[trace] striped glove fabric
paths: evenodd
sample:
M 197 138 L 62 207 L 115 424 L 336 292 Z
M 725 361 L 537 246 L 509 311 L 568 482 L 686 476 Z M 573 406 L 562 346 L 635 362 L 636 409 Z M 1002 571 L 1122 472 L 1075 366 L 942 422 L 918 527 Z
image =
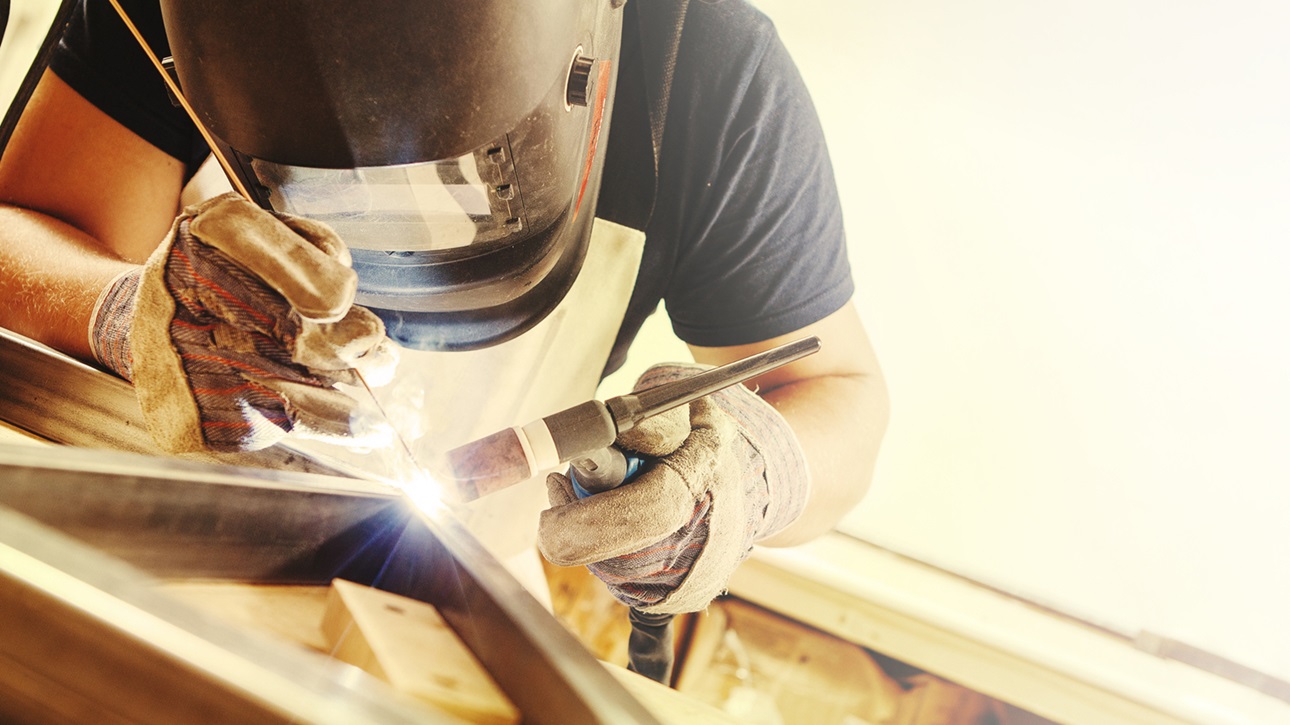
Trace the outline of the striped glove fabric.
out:
M 804 456 L 788 423 L 770 404 L 738 384 L 646 421 L 620 436 L 616 444 L 651 461 L 638 477 L 616 489 L 578 499 L 566 475 L 552 474 L 546 479 L 551 508 L 542 513 L 538 547 L 550 562 L 564 566 L 587 565 L 619 601 L 645 613 L 678 613 L 699 611 L 726 589 L 730 576 L 756 543 L 782 530 L 801 514 L 809 493 L 809 474 Z M 636 384 L 637 391 L 695 373 L 697 366 L 665 365 L 649 369 Z
M 353 304 L 358 282 L 346 246 L 326 225 L 303 218 L 267 212 L 234 194 L 223 195 L 184 210 L 159 248 L 142 267 L 120 276 L 101 296 L 91 324 L 91 345 L 99 361 L 133 383 L 151 434 L 164 449 L 174 452 L 202 450 L 256 450 L 276 443 L 291 431 L 322 438 L 344 438 L 362 434 L 362 420 L 351 416 L 356 401 L 334 387 L 338 383 L 357 383 L 356 367 L 370 378 L 388 377 L 397 359 L 397 347 L 385 337 L 383 324 L 372 312 Z

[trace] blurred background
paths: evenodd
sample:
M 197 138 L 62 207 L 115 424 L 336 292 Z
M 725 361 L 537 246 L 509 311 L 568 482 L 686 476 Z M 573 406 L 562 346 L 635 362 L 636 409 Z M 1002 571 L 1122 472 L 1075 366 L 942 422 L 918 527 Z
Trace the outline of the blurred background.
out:
M 1290 360 L 1284 327 L 1290 314 L 1290 98 L 1290 54 L 1282 31 L 1290 25 L 1290 6 L 1269 0 L 1160 2 L 1093 0 L 1087 2 L 754 0 L 775 22 L 813 92 L 832 151 L 846 215 L 860 308 L 890 382 L 893 416 L 871 493 L 843 527 L 845 532 L 1139 640 L 1157 640 L 1290 681 L 1290 584 L 1285 573 L 1290 505 Z
M 1091 2 L 753 0 L 772 18 L 811 90 L 830 145 L 844 208 L 860 311 L 888 376 L 893 414 L 870 494 L 841 531 L 1152 646 L 1190 653 L 1192 664 L 1290 681 L 1290 579 L 1285 575 L 1290 505 L 1290 347 L 1284 327 L 1290 319 L 1290 56 L 1282 30 L 1290 25 L 1290 6 L 1275 2 Z M 633 360 L 683 355 L 661 315 L 654 316 L 649 346 Z

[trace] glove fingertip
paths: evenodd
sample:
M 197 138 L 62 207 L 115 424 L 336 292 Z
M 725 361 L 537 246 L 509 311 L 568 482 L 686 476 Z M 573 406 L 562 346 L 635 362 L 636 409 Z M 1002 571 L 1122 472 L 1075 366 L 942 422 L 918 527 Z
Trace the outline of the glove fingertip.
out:
M 594 562 L 597 557 L 588 546 L 584 536 L 580 536 L 577 528 L 571 529 L 563 523 L 563 513 L 557 506 L 540 512 L 537 548 L 545 559 L 555 565 L 566 567 L 581 566 Z
M 567 505 L 578 500 L 568 476 L 554 472 L 547 475 L 546 482 L 549 503 L 553 507 Z
M 315 229 L 317 222 L 301 225 L 293 218 L 294 227 L 277 215 L 271 214 L 235 195 L 226 194 L 187 210 L 192 215 L 187 224 L 188 232 L 195 238 L 218 251 L 281 295 L 302 317 L 320 322 L 331 322 L 343 318 L 353 302 L 357 288 L 357 275 L 347 263 L 348 253 L 338 254 L 335 248 L 343 249 L 343 243 L 329 230 Z M 315 234 L 320 234 L 328 240 L 320 245 L 315 239 Z
M 370 372 L 372 377 L 387 380 L 393 376 L 393 369 L 398 362 L 397 346 L 385 336 L 385 327 L 377 316 L 361 306 L 352 306 L 341 320 L 329 323 L 321 323 L 302 316 L 300 330 L 295 339 L 292 354 L 293 361 L 314 369 L 327 370 L 343 370 L 361 366 L 365 375 Z
M 397 371 L 400 358 L 400 350 L 397 344 L 387 338 L 383 338 L 378 343 L 353 361 L 353 368 L 359 372 L 371 387 L 383 387 L 393 382 Z

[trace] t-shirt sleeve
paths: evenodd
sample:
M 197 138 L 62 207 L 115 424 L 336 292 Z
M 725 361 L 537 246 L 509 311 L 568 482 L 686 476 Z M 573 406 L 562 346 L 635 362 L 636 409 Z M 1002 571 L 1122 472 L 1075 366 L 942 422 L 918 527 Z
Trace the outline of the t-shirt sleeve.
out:
M 685 82 L 671 102 L 689 104 L 679 115 L 675 104 L 669 114 L 669 135 L 679 123 L 681 141 L 668 151 L 672 165 L 685 166 L 691 181 L 674 183 L 673 190 L 689 197 L 683 201 L 677 255 L 664 300 L 676 334 L 687 343 L 708 346 L 747 344 L 786 334 L 822 319 L 850 301 L 854 288 L 834 174 L 815 107 L 798 71 L 769 20 L 758 14 L 753 33 L 732 39 L 729 49 L 707 45 L 701 53 L 724 53 L 744 58 L 738 71 L 697 73 L 692 87 Z M 747 35 L 759 38 L 749 50 Z M 675 140 L 664 136 L 665 149 Z
M 82 0 L 75 8 L 63 36 L 50 59 L 50 69 L 85 99 L 124 126 L 159 149 L 186 164 L 190 176 L 209 153 L 205 142 L 182 110 L 171 103 L 163 80 L 110 3 L 97 0 Z M 158 57 L 163 59 L 169 52 L 159 7 L 155 0 L 123 0 L 122 5 Z

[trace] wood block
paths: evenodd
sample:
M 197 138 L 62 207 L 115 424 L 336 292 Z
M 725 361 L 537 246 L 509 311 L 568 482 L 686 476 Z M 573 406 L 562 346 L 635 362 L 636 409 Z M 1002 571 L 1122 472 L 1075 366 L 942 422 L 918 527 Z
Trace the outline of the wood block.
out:
M 323 632 L 335 658 L 358 667 L 386 681 L 398 691 L 423 699 L 448 712 L 474 722 L 500 725 L 519 722 L 520 715 L 484 669 L 432 606 L 408 598 L 338 579 L 333 581 L 322 626 Z

